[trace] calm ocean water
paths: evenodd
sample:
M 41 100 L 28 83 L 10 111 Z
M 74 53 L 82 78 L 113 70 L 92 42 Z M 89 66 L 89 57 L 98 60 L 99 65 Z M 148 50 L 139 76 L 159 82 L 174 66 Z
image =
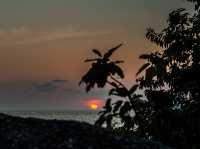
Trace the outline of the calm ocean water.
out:
M 87 122 L 91 124 L 94 124 L 95 120 L 98 118 L 97 111 L 6 111 L 8 112 L 3 112 L 3 113 L 15 116 L 26 117 L 30 117 L 46 119 L 50 119 L 67 120 L 75 120 Z

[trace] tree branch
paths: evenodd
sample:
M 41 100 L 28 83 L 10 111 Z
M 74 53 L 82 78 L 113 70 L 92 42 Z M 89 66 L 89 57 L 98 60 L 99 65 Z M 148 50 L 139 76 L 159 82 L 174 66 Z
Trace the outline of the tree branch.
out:
M 111 79 L 120 85 L 124 88 L 128 90 L 125 85 L 112 76 L 110 76 Z

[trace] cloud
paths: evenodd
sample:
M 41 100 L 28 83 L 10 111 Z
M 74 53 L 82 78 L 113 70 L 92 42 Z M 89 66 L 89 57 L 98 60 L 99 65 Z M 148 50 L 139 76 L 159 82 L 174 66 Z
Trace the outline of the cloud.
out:
M 34 83 L 32 86 L 31 92 L 35 94 L 33 95 L 37 95 L 39 93 L 40 95 L 49 96 L 59 95 L 64 97 L 67 99 L 82 98 L 80 99 L 84 100 L 92 98 L 98 98 L 99 96 L 99 99 L 105 100 L 105 99 L 108 94 L 107 90 L 105 89 L 95 89 L 88 93 L 86 93 L 85 89 L 81 87 L 80 87 L 73 82 L 66 80 L 51 80 L 41 83 Z
M 67 80 L 52 80 L 52 82 L 57 83 L 65 83 L 69 81 Z
M 69 81 L 65 80 L 53 80 L 51 81 L 50 81 L 42 83 L 36 83 L 32 85 L 32 90 L 36 92 L 53 92 L 61 90 L 65 90 L 63 88 L 65 87 L 62 87 L 66 85 L 65 84 Z
M 46 82 L 48 83 L 40 84 L 34 84 L 32 87 L 33 91 L 40 92 L 51 92 L 56 91 L 57 87 L 53 84 L 51 83 Z
M 96 36 L 103 35 L 111 34 L 113 32 L 109 31 L 101 30 L 96 31 L 82 30 L 69 27 L 63 28 L 59 28 L 43 31 L 45 30 L 33 29 L 22 27 L 20 27 L 18 28 L 0 29 L 0 45 L 18 45 L 31 44 L 35 44 L 52 41 L 65 39 L 70 38 L 90 37 Z
M 48 109 L 87 109 L 87 105 L 86 107 L 85 104 L 86 102 L 94 99 L 95 100 L 102 100 L 103 103 L 106 98 L 107 98 L 108 93 L 106 89 L 95 89 L 88 93 L 85 92 L 84 88 L 78 86 L 78 83 L 74 81 L 70 81 L 62 80 L 56 81 L 52 79 L 53 80 L 46 81 L 44 80 L 40 82 L 35 82 L 34 85 L 32 81 L 19 81 L 19 80 L 15 82 L 11 81 L 12 82 L 0 82 L 0 108 L 3 110 L 9 109 L 13 110 L 15 109 L 20 110 L 41 109 L 41 110 Z

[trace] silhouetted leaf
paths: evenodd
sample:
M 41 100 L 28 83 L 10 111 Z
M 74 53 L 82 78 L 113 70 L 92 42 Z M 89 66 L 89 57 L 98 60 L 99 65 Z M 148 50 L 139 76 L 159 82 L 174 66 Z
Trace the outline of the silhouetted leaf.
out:
M 116 95 L 120 96 L 121 97 L 127 97 L 129 95 L 129 91 L 125 88 L 123 87 L 119 87 L 121 88 L 116 88 Z
M 117 89 L 114 88 L 110 89 L 109 94 L 109 96 L 114 95 L 116 95 L 116 90 Z
M 113 99 L 110 98 L 108 99 L 107 100 L 104 107 L 103 107 L 107 112 L 111 112 L 112 110 L 111 100 Z
M 114 61 L 113 63 L 117 64 L 124 63 L 124 61 L 120 60 L 122 61 Z
M 129 110 L 130 112 L 131 107 L 130 103 L 128 101 L 124 102 L 124 103 L 121 107 L 119 113 L 120 117 L 123 117 Z
M 99 60 L 100 59 L 87 59 L 83 62 L 91 62 Z
M 97 56 L 102 57 L 102 55 L 99 50 L 95 49 L 91 50 L 93 51 L 93 54 L 94 52 Z
M 119 109 L 121 106 L 123 102 L 124 101 L 120 100 L 116 102 L 112 105 L 114 105 L 113 109 L 113 113 L 116 113 Z
M 137 76 L 148 67 L 150 66 L 150 63 L 145 63 L 147 64 L 142 65 L 136 74 L 136 76 Z
M 130 91 L 130 94 L 134 93 L 137 89 L 139 85 L 137 84 L 135 85 L 134 85 L 130 88 L 129 93 Z
M 151 55 L 147 54 L 143 54 L 138 57 L 141 59 L 150 59 L 151 57 Z
M 106 117 L 102 115 L 100 116 L 99 117 L 96 121 L 95 124 L 95 126 L 101 127 L 105 122 L 106 120 Z
M 144 96 L 139 94 L 135 94 L 131 97 L 135 100 L 137 100 L 143 97 Z
M 124 74 L 122 69 L 118 66 L 113 63 L 111 63 L 108 65 L 108 69 L 109 69 L 111 74 L 114 75 L 116 74 L 122 78 L 124 78 Z
M 108 52 L 104 54 L 103 58 L 106 60 L 108 60 L 113 53 L 120 47 L 123 45 L 121 44 L 119 44 L 119 45 L 109 50 L 108 51 Z
M 114 82 L 112 82 L 109 84 L 116 88 L 118 87 L 118 84 Z
M 112 122 L 113 116 L 110 114 L 106 116 L 106 122 L 107 128 L 112 128 Z
M 155 73 L 155 68 L 153 67 L 151 67 L 146 70 L 145 79 L 147 81 L 151 81 L 156 74 Z

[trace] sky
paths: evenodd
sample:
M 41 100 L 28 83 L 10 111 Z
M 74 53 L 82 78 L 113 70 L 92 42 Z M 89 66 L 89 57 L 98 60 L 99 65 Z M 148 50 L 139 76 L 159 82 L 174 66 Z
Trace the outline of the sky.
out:
M 107 87 L 103 89 L 96 89 L 90 93 L 86 93 L 83 86 L 77 86 L 80 79 L 89 68 L 88 64 L 83 63 L 84 59 L 92 56 L 91 49 L 95 48 L 104 51 L 121 43 L 125 44 L 117 51 L 112 59 L 121 59 L 126 61 L 121 65 L 124 70 L 126 76 L 124 82 L 127 86 L 131 86 L 135 81 L 135 74 L 143 62 L 137 58 L 141 54 L 159 49 L 144 38 L 145 32 L 147 27 L 152 27 L 159 31 L 166 25 L 166 20 L 169 12 L 177 8 L 184 7 L 191 9 L 190 5 L 183 0 L 93 0 L 4 0 L 0 0 L 0 110 L 47 110 L 88 109 L 87 104 L 92 101 L 98 101 L 101 107 L 107 97 Z

